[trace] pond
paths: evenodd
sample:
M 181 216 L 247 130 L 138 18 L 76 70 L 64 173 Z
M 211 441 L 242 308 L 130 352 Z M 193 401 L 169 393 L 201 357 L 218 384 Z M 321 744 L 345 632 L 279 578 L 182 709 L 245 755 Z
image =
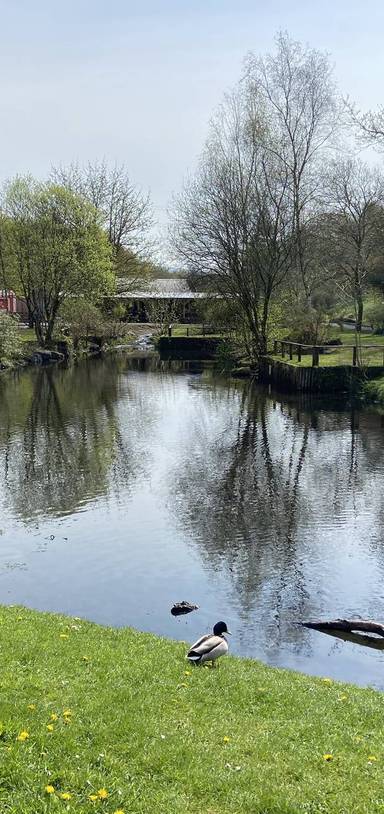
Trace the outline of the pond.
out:
M 222 618 L 232 631 L 231 652 L 302 671 L 384 688 L 383 653 L 300 627 L 301 620 L 350 616 L 384 619 L 384 491 L 383 418 L 378 414 L 274 395 L 250 383 L 217 378 L 208 366 L 109 357 L 84 361 L 69 367 L 32 369 L 0 378 L 0 602 L 68 613 L 113 626 L 127 625 L 190 642 Z M 199 610 L 177 619 L 169 614 L 172 603 L 183 600 L 199 604 Z

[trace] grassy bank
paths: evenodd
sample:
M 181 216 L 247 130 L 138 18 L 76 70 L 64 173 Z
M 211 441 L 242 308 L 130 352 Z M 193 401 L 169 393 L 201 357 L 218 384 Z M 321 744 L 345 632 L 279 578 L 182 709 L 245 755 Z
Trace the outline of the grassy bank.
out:
M 190 667 L 184 658 L 186 646 L 127 629 L 119 630 L 104 628 L 76 619 L 33 612 L 20 608 L 0 608 L 1 645 L 0 744 L 1 761 L 0 812 L 16 814 L 38 814 L 64 811 L 75 812 L 183 814 L 225 814 L 243 812 L 251 814 L 335 814 L 375 814 L 384 810 L 382 721 L 384 698 L 381 694 L 265 667 L 257 662 L 228 658 L 216 670 Z

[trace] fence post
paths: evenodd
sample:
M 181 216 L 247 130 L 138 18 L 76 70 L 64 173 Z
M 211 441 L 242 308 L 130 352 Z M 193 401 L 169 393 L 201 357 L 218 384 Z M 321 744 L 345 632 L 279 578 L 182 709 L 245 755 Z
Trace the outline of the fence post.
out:
M 298 362 L 301 362 L 301 358 L 302 350 L 301 345 L 298 345 L 297 350 L 297 356 Z
M 293 347 L 291 342 L 289 345 L 289 359 L 292 360 L 293 356 Z
M 189 326 L 187 326 L 187 337 L 189 337 Z
M 353 363 L 352 361 L 354 368 L 357 364 L 357 345 L 353 346 Z
M 283 359 L 285 356 L 285 344 L 282 340 L 281 347 L 281 355 Z
M 274 355 L 277 355 L 277 343 L 278 345 L 277 340 L 274 340 L 273 347 L 273 351 Z
M 172 327 L 171 323 L 168 327 L 168 337 L 171 338 L 172 336 Z
M 318 367 L 319 363 L 319 353 L 317 348 L 316 347 L 312 347 L 312 366 L 314 367 Z

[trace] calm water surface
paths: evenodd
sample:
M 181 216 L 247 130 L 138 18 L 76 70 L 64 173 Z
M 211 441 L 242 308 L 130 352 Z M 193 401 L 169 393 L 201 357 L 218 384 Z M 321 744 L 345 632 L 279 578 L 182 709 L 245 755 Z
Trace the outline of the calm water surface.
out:
M 299 627 L 300 620 L 343 615 L 384 619 L 384 492 L 383 419 L 379 415 L 275 397 L 249 384 L 215 378 L 209 369 L 158 366 L 156 362 L 111 358 L 86 361 L 68 369 L 38 369 L 0 378 L 0 601 L 79 615 L 110 625 L 128 625 L 190 642 L 222 617 L 232 630 L 231 652 L 261 659 L 268 663 L 384 688 L 384 654 Z M 201 610 L 176 620 L 169 613 L 172 602 L 186 599 L 198 604 Z

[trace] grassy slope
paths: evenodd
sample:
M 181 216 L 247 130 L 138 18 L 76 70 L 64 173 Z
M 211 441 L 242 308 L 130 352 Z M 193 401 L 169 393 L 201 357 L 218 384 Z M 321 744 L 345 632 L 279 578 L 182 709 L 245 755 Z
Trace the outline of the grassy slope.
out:
M 338 346 L 329 353 L 320 355 L 319 363 L 321 367 L 344 365 L 352 365 L 352 347 L 355 343 L 355 333 L 352 331 L 340 331 L 336 329 L 332 329 L 329 334 L 329 338 L 340 338 L 344 346 Z M 373 365 L 384 366 L 384 335 L 361 334 L 362 356 L 362 360 L 365 365 Z M 297 357 L 294 356 L 291 364 L 298 366 L 312 366 L 312 354 L 302 356 L 301 364 L 297 362 Z M 372 345 L 379 346 L 375 349 L 365 348 L 363 347 Z M 289 358 L 286 352 L 284 361 L 289 363 Z M 279 353 L 276 358 L 281 359 L 281 355 Z
M 384 695 L 267 667 L 253 661 L 228 658 L 216 670 L 189 667 L 184 658 L 185 645 L 126 629 L 115 630 L 64 617 L 28 611 L 20 608 L 1 608 L 0 779 L 0 813 L 37 814 L 44 812 L 131 812 L 233 814 L 353 813 L 375 814 L 384 810 L 382 724 Z M 89 800 L 99 789 L 106 789 L 107 799 Z M 24 740 L 16 740 L 23 730 L 30 735 Z M 47 785 L 56 789 L 50 796 L 44 789 Z M 69 800 L 60 799 L 62 793 L 72 795 Z M 333 760 L 325 760 L 324 754 L 333 754 Z

